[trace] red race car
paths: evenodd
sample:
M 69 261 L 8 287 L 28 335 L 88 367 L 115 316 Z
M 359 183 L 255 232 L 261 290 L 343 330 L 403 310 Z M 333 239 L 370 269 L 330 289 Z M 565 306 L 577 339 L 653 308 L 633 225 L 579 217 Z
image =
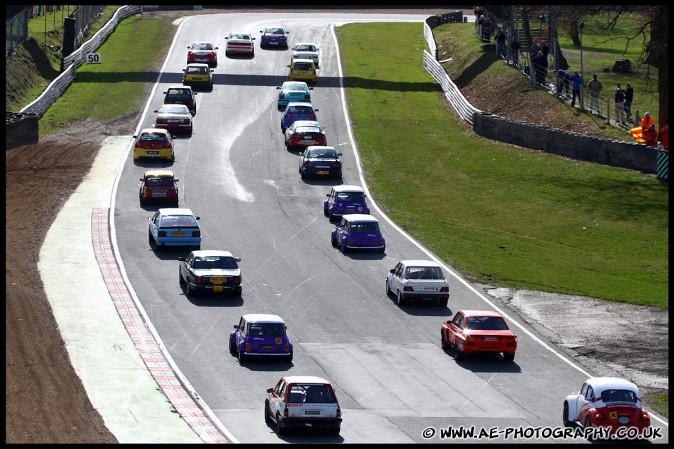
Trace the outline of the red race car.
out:
M 441 341 L 443 349 L 454 349 L 457 361 L 468 354 L 482 352 L 501 352 L 505 361 L 514 361 L 517 344 L 516 335 L 510 330 L 505 320 L 501 314 L 492 310 L 459 310 L 452 319 L 443 323 L 441 329 Z
M 216 50 L 220 47 L 215 46 L 209 42 L 194 42 L 190 47 L 188 45 L 187 64 L 198 62 L 206 63 L 210 66 L 217 66 L 217 54 Z

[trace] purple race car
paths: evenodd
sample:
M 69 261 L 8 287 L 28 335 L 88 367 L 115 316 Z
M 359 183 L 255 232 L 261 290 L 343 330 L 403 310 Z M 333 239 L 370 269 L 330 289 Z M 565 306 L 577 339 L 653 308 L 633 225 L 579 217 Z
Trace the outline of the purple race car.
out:
M 324 203 L 324 215 L 332 221 L 336 217 L 338 218 L 346 214 L 370 214 L 370 210 L 365 201 L 366 195 L 364 191 L 361 187 L 353 185 L 340 185 L 332 188 L 330 193 L 326 194 L 327 199 Z
M 351 249 L 375 249 L 379 252 L 385 252 L 385 240 L 380 231 L 378 220 L 374 217 L 370 215 L 360 214 L 348 214 L 342 216 L 341 221 L 332 232 L 331 237 L 331 242 L 334 247 L 339 246 L 344 254 Z
M 240 363 L 246 361 L 249 357 L 260 356 L 265 356 L 277 357 L 288 363 L 293 360 L 293 346 L 288 339 L 285 322 L 279 316 L 268 314 L 245 314 L 240 319 L 239 324 L 234 325 L 234 331 L 230 333 L 229 346 L 230 352 L 237 355 Z

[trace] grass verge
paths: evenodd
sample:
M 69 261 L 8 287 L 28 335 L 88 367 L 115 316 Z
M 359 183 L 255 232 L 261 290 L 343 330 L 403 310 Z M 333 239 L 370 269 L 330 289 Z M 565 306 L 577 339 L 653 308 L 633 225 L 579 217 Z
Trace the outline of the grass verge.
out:
M 471 134 L 447 111 L 440 88 L 421 65 L 421 51 L 425 48 L 422 25 L 410 23 L 380 24 L 348 24 L 337 28 L 343 58 L 350 115 L 369 187 L 378 202 L 392 219 L 441 258 L 474 281 L 499 286 L 511 286 L 668 308 L 668 189 L 652 177 L 637 172 L 588 163 L 490 141 Z

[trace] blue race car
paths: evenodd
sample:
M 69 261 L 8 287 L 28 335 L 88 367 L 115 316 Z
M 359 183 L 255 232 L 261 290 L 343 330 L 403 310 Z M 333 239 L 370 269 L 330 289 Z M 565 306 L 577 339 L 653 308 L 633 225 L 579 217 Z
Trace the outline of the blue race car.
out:
M 240 363 L 246 361 L 249 357 L 258 356 L 267 356 L 279 358 L 288 363 L 293 360 L 293 346 L 287 335 L 285 322 L 278 315 L 264 314 L 246 314 L 240 317 L 239 323 L 234 326 L 234 331 L 230 333 L 229 342 L 230 353 L 237 355 Z
M 200 250 L 201 238 L 201 234 L 198 222 L 200 217 L 194 215 L 190 209 L 182 208 L 159 208 L 149 219 L 148 239 L 150 244 L 154 251 L 159 251 L 165 247 L 190 247 L 196 250 Z
M 326 194 L 327 198 L 324 202 L 324 215 L 332 221 L 333 220 L 347 214 L 370 214 L 370 210 L 365 200 L 366 195 L 362 187 L 351 185 L 340 185 L 332 188 L 330 193 Z
M 269 47 L 282 47 L 286 49 L 288 48 L 288 41 L 286 35 L 290 33 L 281 27 L 268 27 L 260 31 L 262 34 L 260 42 L 260 48 Z
M 346 253 L 349 249 L 375 249 L 379 252 L 385 252 L 385 240 L 380 230 L 378 221 L 374 216 L 363 214 L 348 214 L 342 216 L 341 221 L 332 232 L 331 237 L 332 246 L 341 248 L 342 253 Z
M 280 124 L 282 133 L 285 133 L 286 129 L 294 122 L 300 120 L 317 121 L 316 112 L 320 111 L 314 108 L 309 102 L 289 102 L 283 112 Z

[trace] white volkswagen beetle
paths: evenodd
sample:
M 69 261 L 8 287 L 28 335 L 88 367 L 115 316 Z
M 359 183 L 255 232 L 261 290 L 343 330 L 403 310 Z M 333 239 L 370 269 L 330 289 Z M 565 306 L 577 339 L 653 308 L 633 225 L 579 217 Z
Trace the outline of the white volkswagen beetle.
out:
M 568 426 L 579 425 L 586 428 L 593 427 L 608 427 L 612 436 L 619 428 L 636 428 L 641 432 L 650 426 L 650 417 L 647 411 L 642 408 L 641 396 L 636 385 L 628 380 L 616 377 L 594 377 L 586 380 L 578 393 L 568 395 L 564 401 L 563 408 L 563 425 Z

